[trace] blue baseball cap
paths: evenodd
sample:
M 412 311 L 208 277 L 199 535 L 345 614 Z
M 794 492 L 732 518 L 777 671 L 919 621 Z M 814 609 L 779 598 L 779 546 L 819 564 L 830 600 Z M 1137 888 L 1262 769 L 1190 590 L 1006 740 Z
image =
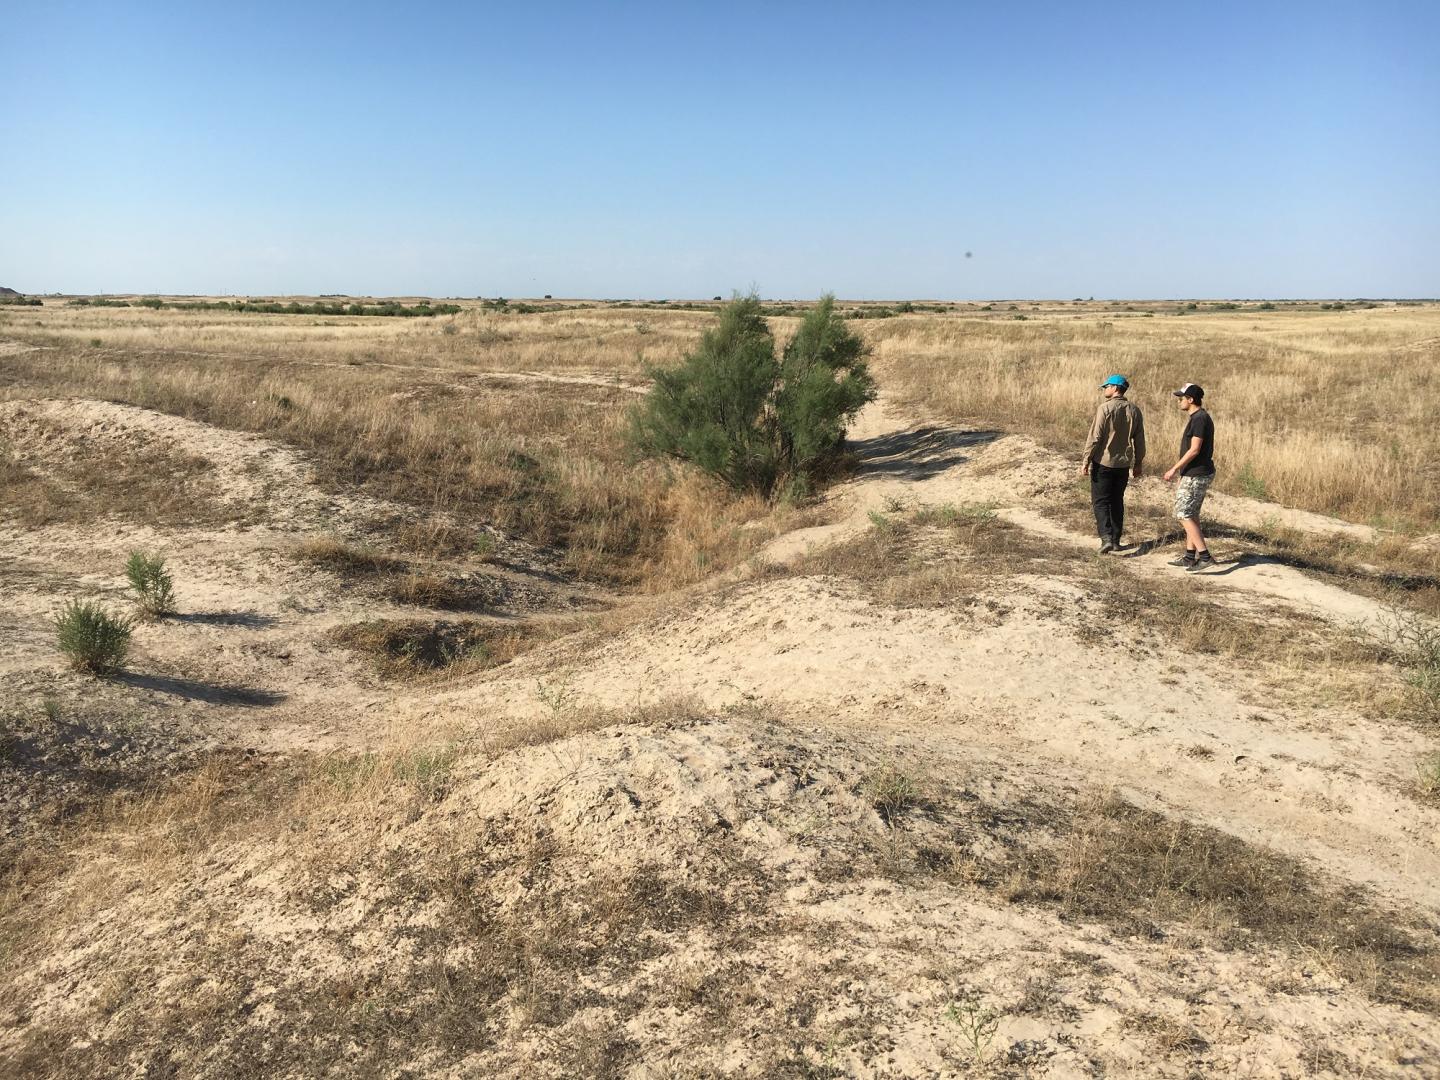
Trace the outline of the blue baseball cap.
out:
M 1101 385 L 1102 390 L 1106 386 L 1118 386 L 1124 388 L 1128 388 L 1129 384 L 1128 380 L 1124 375 L 1115 374 L 1108 377 Z

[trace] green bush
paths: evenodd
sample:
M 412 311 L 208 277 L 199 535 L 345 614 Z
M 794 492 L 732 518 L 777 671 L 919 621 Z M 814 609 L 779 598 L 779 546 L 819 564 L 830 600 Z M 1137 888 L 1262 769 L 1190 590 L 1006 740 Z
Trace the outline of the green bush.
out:
M 72 666 L 78 670 L 104 675 L 117 670 L 123 663 L 128 653 L 133 620 L 112 616 L 97 604 L 90 602 L 72 601 L 55 620 L 59 649 L 69 657 Z
M 1237 476 L 1237 480 L 1244 494 L 1249 497 L 1260 500 L 1269 500 L 1268 488 L 1264 481 L 1256 474 L 1250 464 L 1246 463 Z
M 631 440 L 642 454 L 687 460 L 736 489 L 771 494 L 782 481 L 799 489 L 823 477 L 841 455 L 845 428 L 862 406 L 875 398 L 875 386 L 865 360 L 867 349 L 835 312 L 833 296 L 827 295 L 805 315 L 794 337 L 779 358 L 757 296 L 737 297 L 721 311 L 718 325 L 704 334 L 698 347 L 676 369 L 648 369 L 655 387 L 632 415 Z
M 175 607 L 172 576 L 166 569 L 163 557 L 158 554 L 152 556 L 138 550 L 131 552 L 126 565 L 126 577 L 137 595 L 137 605 L 145 618 L 154 618 L 174 613 Z

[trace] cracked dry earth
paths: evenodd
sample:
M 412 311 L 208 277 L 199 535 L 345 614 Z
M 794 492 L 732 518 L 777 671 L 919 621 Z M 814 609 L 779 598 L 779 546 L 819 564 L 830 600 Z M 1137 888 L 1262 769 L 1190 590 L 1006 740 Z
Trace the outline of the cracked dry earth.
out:
M 1317 694 L 1271 665 L 1194 652 L 1143 624 L 1092 632 L 1108 616 L 1096 592 L 1055 567 L 1093 559 L 1091 542 L 1046 513 L 1074 494 L 1066 464 L 1023 438 L 928 425 L 877 403 L 850 433 L 862 465 L 827 496 L 830 523 L 779 537 L 745 570 L 675 596 L 626 604 L 493 670 L 422 686 L 382 682 L 326 637 L 331 627 L 400 610 L 292 557 L 301 534 L 364 535 L 369 520 L 402 510 L 320 492 L 300 455 L 262 440 L 118 405 L 76 401 L 4 405 L 21 457 L 52 471 L 80 440 L 113 454 L 158 441 L 211 462 L 194 480 L 234 499 L 234 516 L 192 524 L 4 526 L 4 707 L 30 716 L 11 736 L 14 762 L 86 792 L 86 768 L 121 788 L 150 759 L 194 800 L 204 779 L 203 829 L 161 845 L 103 828 L 68 841 L 77 857 L 36 896 L 48 936 L 9 946 L 0 1051 L 16 1066 L 58 1075 L 817 1076 L 1440 1076 L 1436 975 L 1440 810 L 1414 796 L 1414 767 L 1431 740 L 1355 696 Z M 948 603 L 899 603 L 816 560 L 903 515 L 982 504 L 1019 544 L 1049 544 L 1049 563 L 997 560 Z M 1105 564 L 1105 589 L 1203 589 L 1206 601 L 1276 635 L 1341 633 L 1380 616 L 1377 602 L 1273 560 L 1235 560 L 1197 582 L 1164 565 L 1171 551 L 1143 546 Z M 124 553 L 135 546 L 164 548 L 182 585 L 182 617 L 140 628 L 133 673 L 100 685 L 61 670 L 45 621 L 63 596 L 120 597 Z M 604 600 L 546 575 L 543 551 L 511 569 L 518 615 L 534 618 Z M 65 741 L 33 713 L 45 696 L 87 733 Z M 1276 511 L 1230 498 L 1218 511 L 1238 524 Z M 1288 511 L 1292 527 L 1344 532 L 1346 524 Z M 1131 497 L 1160 504 L 1161 485 L 1147 481 Z M 37 817 L 7 806 L 18 829 Z

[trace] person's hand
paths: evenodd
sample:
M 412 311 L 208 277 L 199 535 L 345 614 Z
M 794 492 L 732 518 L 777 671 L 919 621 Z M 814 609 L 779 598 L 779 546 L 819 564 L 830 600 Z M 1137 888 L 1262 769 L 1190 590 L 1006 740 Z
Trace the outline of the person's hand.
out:
M 1140 465 L 1136 465 L 1133 469 L 1133 478 L 1137 480 L 1142 478 L 1143 470 Z
M 1090 469 L 1090 465 L 1087 461 L 1080 466 L 1078 474 L 1082 476 L 1088 475 Z
M 1163 481 L 1170 482 L 1175 479 L 1176 469 L 1172 468 L 1163 474 Z

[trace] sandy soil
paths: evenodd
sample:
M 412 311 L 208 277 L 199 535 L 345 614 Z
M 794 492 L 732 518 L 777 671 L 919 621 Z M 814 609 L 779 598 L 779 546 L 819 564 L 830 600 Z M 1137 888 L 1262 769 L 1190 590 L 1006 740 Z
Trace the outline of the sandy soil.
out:
M 1093 538 L 1067 530 L 1045 511 L 1076 493 L 1072 467 L 1023 438 L 930 425 L 875 404 L 851 433 L 862 468 L 828 495 L 832 523 L 779 537 L 751 570 L 559 640 L 492 672 L 434 688 L 381 682 L 326 634 L 347 621 L 416 615 L 295 558 L 298 540 L 317 534 L 363 537 L 373 519 L 401 509 L 320 490 L 303 455 L 260 439 L 108 402 L 9 402 L 0 415 L 20 459 L 42 472 L 82 445 L 116 456 L 165 442 L 207 459 L 210 488 L 246 511 L 237 522 L 188 528 L 99 521 L 93 527 L 0 525 L 2 708 L 31 716 L 46 697 L 89 734 L 174 771 L 205 747 L 298 755 L 443 739 L 482 749 L 518 726 L 616 710 L 601 728 L 503 754 L 464 754 L 443 801 L 388 822 L 374 843 L 401 860 L 460 850 L 479 858 L 464 836 L 549 837 L 548 886 L 557 896 L 654 867 L 732 900 L 747 936 L 724 943 L 679 923 L 657 959 L 622 963 L 605 976 L 603 1002 L 556 1031 L 608 1022 L 626 1041 L 625 1076 L 776 1074 L 794 1025 L 829 1033 L 831 1050 L 801 1053 L 788 1075 L 947 1076 L 1440 1075 L 1440 1026 L 1433 1015 L 1370 1000 L 1316 958 L 1197 945 L 1178 934 L 1148 938 L 935 880 L 878 872 L 899 834 L 863 793 L 865 777 L 895 761 L 973 810 L 963 819 L 911 811 L 904 843 L 961 829 L 976 852 L 1007 843 L 1015 808 L 1095 790 L 1285 855 L 1433 924 L 1440 907 L 1440 811 L 1412 797 L 1415 762 L 1431 745 L 1421 733 L 1178 650 L 1143 632 L 1103 640 L 1083 632 L 1094 605 L 1064 579 L 1011 577 L 961 609 L 884 607 L 851 581 L 774 569 L 868 529 L 872 514 L 983 502 L 1012 523 L 1093 559 Z M 24 981 L 31 1005 L 0 1035 L 100 1009 L 97 964 L 147 971 L 137 1008 L 167 1009 L 191 996 L 217 926 L 236 936 L 250 1028 L 279 1024 L 289 1000 L 342 971 L 421 969 L 407 928 L 436 919 L 435 902 L 398 895 L 364 859 L 343 872 L 337 900 L 317 908 L 310 874 L 273 838 L 217 845 L 171 885 L 117 889 L 101 917 L 55 941 Z M 138 628 L 130 670 L 101 685 L 63 669 L 47 620 L 71 596 L 124 605 L 123 557 L 136 546 L 166 552 L 178 583 L 180 615 Z M 1211 597 L 1239 611 L 1274 605 L 1342 627 L 1376 620 L 1376 602 L 1277 562 L 1246 557 L 1203 575 Z M 511 1028 L 462 1060 L 410 1060 L 412 1069 L 446 1075 L 586 1075 L 587 1069 L 512 1014 Z M 555 577 L 517 542 L 511 607 L 487 616 L 502 620 L 569 611 L 596 597 Z M 759 989 L 709 1031 L 675 993 L 723 967 Z M 1348 535 L 1358 526 L 1228 497 L 1214 509 L 1239 524 L 1277 517 L 1297 529 Z M 1141 546 L 1115 559 L 1125 573 L 1181 582 L 1167 549 Z M 502 863 L 492 884 L 501 909 L 531 895 L 534 868 Z M 998 1018 L 984 1046 L 966 1046 L 955 1006 L 979 1000 Z M 65 769 L 64 732 L 31 726 L 26 760 Z M 626 726 L 613 718 L 683 698 L 685 722 Z M 31 784 L 8 820 L 23 829 L 37 796 Z M 1133 489 L 1136 501 L 1163 502 L 1162 484 L 1146 480 Z M 114 925 L 140 925 L 146 944 L 114 936 Z M 139 728 L 170 733 L 154 744 L 122 735 Z M 753 867 L 719 882 L 717 866 Z

